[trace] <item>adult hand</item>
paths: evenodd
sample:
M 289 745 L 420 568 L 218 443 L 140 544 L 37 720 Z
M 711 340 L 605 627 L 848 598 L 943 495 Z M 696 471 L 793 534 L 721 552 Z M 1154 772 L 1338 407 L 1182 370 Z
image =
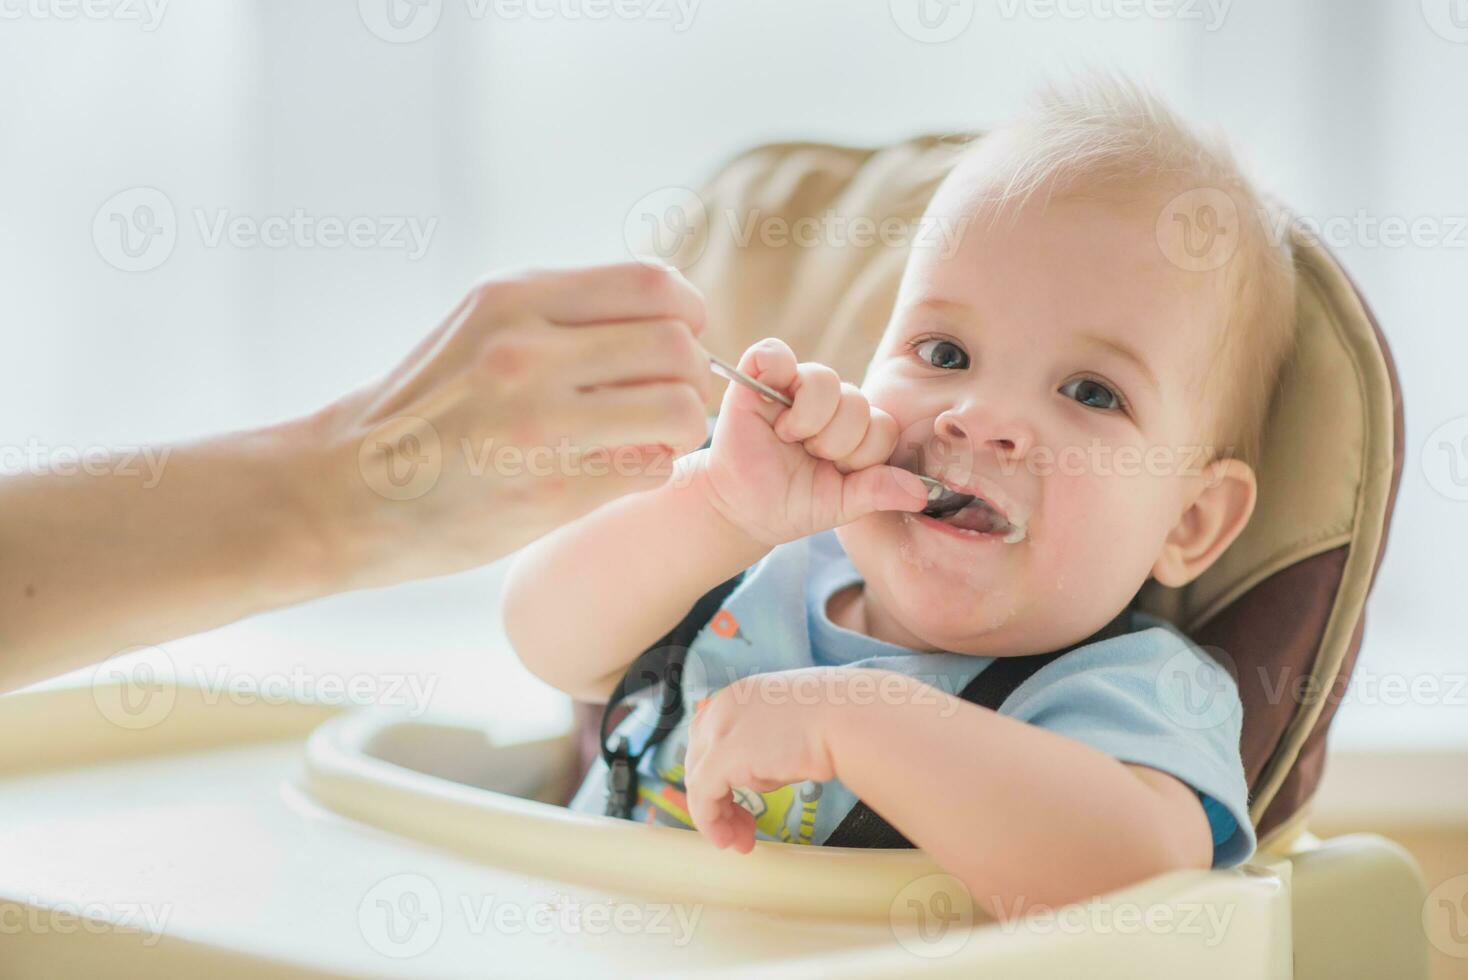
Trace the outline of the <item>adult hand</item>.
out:
M 148 448 L 149 468 L 139 469 L 133 456 L 90 457 L 82 471 L 30 473 L 0 480 L 0 692 L 102 659 L 121 650 L 201 631 L 251 614 L 336 592 L 456 571 L 491 561 L 618 495 L 657 486 L 671 475 L 671 456 L 702 444 L 710 379 L 705 358 L 694 338 L 704 323 L 704 302 L 694 287 L 671 269 L 633 263 L 589 269 L 508 273 L 474 287 L 440 326 L 388 374 L 304 419 L 181 445 Z
M 354 584 L 373 584 L 453 571 L 495 559 L 623 494 L 657 487 L 672 474 L 672 458 L 697 448 L 706 438 L 705 404 L 712 386 L 707 359 L 695 338 L 706 316 L 702 296 L 678 272 L 661 267 L 633 263 L 585 269 L 508 274 L 485 280 L 392 373 L 324 410 L 313 422 L 313 439 L 326 448 L 328 471 L 361 474 L 331 506 L 349 518 L 341 526 L 350 554 L 371 556 L 353 570 Z

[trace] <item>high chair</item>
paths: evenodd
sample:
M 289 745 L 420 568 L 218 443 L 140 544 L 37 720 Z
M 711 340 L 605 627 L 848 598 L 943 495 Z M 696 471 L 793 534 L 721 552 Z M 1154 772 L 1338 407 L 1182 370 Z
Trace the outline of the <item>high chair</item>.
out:
M 1145 588 L 1140 605 L 1174 622 L 1235 672 L 1244 706 L 1243 753 L 1260 847 L 1248 864 L 1224 871 L 1173 871 L 1045 919 L 988 922 L 922 852 L 847 850 L 760 842 L 748 857 L 714 850 L 695 833 L 570 812 L 562 807 L 594 752 L 601 706 L 577 705 L 577 730 L 550 740 L 495 745 L 473 728 L 403 721 L 377 710 L 347 714 L 311 704 L 210 704 L 192 687 L 168 687 L 166 717 L 125 731 L 113 722 L 138 699 L 126 687 L 43 691 L 0 699 L 6 731 L 49 733 L 45 740 L 0 743 L 0 976 L 447 976 L 684 975 L 855 976 L 1425 978 L 1422 874 L 1402 847 L 1372 834 L 1318 841 L 1306 825 L 1326 756 L 1326 734 L 1362 645 L 1363 609 L 1385 542 L 1404 455 L 1401 398 L 1387 342 L 1347 276 L 1318 244 L 1296 237 L 1299 341 L 1270 414 L 1257 511 L 1247 530 L 1213 568 L 1186 589 Z M 857 380 L 889 315 L 906 253 L 898 247 L 798 243 L 760 236 L 758 223 L 830 216 L 913 222 L 962 147 L 958 139 L 930 137 L 873 150 L 814 144 L 761 146 L 731 162 L 701 192 L 672 192 L 680 218 L 663 258 L 682 265 L 711 302 L 705 346 L 730 360 L 763 335 L 783 336 L 797 352 Z M 127 902 L 172 913 L 161 935 L 119 911 Z M 75 911 L 69 932 L 56 924 L 55 909 Z

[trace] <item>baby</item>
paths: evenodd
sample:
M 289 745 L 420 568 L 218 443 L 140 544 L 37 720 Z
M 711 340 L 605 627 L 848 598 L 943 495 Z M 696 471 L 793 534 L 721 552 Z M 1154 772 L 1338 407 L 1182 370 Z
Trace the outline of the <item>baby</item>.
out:
M 1096 80 L 1042 96 L 1028 114 L 970 146 L 930 202 L 926 218 L 961 230 L 955 245 L 913 248 L 890 320 L 859 389 L 772 339 L 748 348 L 739 368 L 794 401 L 788 408 L 737 384 L 728 387 L 708 448 L 683 458 L 665 487 L 624 498 L 541 540 L 518 559 L 505 594 L 505 626 L 528 668 L 578 699 L 606 701 L 640 653 L 672 645 L 687 662 L 670 676 L 689 711 L 667 715 L 645 697 L 615 729 L 620 774 L 598 762 L 571 806 L 603 814 L 610 794 L 634 820 L 695 827 L 716 845 L 746 852 L 759 840 L 923 848 L 996 918 L 1093 896 L 1171 869 L 1234 866 L 1255 848 L 1239 746 L 1242 710 L 1232 678 L 1171 626 L 1129 608 L 1148 578 L 1176 588 L 1201 575 L 1243 530 L 1254 508 L 1262 423 L 1293 333 L 1294 277 L 1288 248 L 1269 239 L 1263 204 L 1223 150 L 1197 138 L 1151 95 L 1123 82 Z M 919 471 L 974 499 L 966 506 L 929 508 Z M 1177 693 L 1174 678 L 1198 678 L 1209 689 L 1205 710 Z

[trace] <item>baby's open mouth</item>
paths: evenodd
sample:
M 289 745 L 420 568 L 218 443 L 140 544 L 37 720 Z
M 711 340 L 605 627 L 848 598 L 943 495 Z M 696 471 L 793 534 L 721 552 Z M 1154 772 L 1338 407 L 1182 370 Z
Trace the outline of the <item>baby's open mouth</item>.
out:
M 923 515 L 943 522 L 953 527 L 980 534 L 1000 537 L 1006 543 L 1013 544 L 1024 540 L 1026 533 L 1025 525 L 1012 522 L 991 503 L 982 497 L 950 490 L 934 501 L 923 511 Z

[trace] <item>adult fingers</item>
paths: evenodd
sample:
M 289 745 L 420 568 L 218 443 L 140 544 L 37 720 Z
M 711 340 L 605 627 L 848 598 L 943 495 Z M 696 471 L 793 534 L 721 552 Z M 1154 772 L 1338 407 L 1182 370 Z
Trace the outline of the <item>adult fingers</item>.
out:
M 599 324 L 563 329 L 570 344 L 562 370 L 566 380 L 581 387 L 632 384 L 655 380 L 681 381 L 693 385 L 705 399 L 712 388 L 708 357 L 685 324 L 679 321 L 665 319 Z
M 678 382 L 649 382 L 642 384 L 606 387 L 576 394 L 556 414 L 564 419 L 567 438 L 578 446 L 668 446 L 680 452 L 695 450 L 706 440 L 707 423 L 702 392 L 690 385 Z
M 677 269 L 636 261 L 578 269 L 533 272 L 525 275 L 517 292 L 520 301 L 552 322 L 567 325 L 606 323 L 610 321 L 668 319 L 684 322 L 696 334 L 701 332 L 706 322 L 706 303 L 701 293 Z

